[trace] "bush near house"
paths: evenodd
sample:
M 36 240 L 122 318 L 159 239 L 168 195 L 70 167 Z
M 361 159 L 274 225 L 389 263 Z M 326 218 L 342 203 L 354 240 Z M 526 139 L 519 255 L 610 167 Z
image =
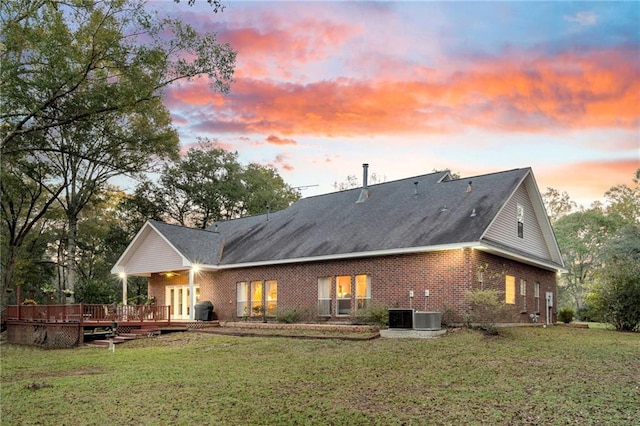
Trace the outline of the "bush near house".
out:
M 479 328 L 489 335 L 498 335 L 498 330 L 496 324 L 502 322 L 507 322 L 512 315 L 508 306 L 501 300 L 502 292 L 492 289 L 475 289 L 466 293 L 466 298 L 469 308 L 465 322 L 468 327 Z
M 559 310 L 558 315 L 558 320 L 562 322 L 563 323 L 567 324 L 573 321 L 575 315 L 573 309 L 569 308 L 563 308 Z

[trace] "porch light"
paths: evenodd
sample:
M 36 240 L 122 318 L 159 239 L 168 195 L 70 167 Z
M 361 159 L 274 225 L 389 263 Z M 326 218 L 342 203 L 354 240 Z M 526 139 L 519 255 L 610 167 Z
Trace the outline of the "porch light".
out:
M 194 264 L 191 266 L 191 270 L 195 273 L 199 272 L 200 270 L 201 269 L 199 264 Z
M 125 279 L 126 277 L 126 273 L 124 272 L 118 272 L 120 273 L 118 275 L 120 279 Z

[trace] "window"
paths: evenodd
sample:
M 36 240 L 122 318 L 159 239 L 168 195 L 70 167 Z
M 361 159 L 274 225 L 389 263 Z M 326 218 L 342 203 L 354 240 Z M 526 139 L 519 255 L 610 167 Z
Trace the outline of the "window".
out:
M 535 312 L 538 313 L 540 312 L 540 283 L 536 282 L 534 285 L 534 304 Z
M 515 278 L 514 276 L 506 275 L 505 278 L 505 303 L 510 304 L 515 304 Z
M 277 281 L 273 280 L 269 280 L 265 282 L 266 288 L 266 303 L 267 309 L 266 314 L 271 316 L 275 316 L 277 312 Z
M 336 288 L 337 310 L 336 315 L 350 315 L 351 311 L 351 276 L 336 276 Z
M 519 238 L 523 238 L 524 229 L 524 208 L 521 204 L 517 204 L 516 212 L 517 220 L 517 233 Z
M 363 309 L 369 307 L 370 303 L 371 296 L 371 292 L 370 277 L 367 275 L 356 275 L 356 309 Z
M 527 308 L 526 297 L 526 290 L 527 284 L 526 280 L 521 279 L 520 284 L 520 292 L 522 307 L 522 311 L 526 312 Z
M 250 299 L 251 309 L 250 316 L 261 316 L 263 312 L 263 281 L 251 281 L 251 290 Z
M 318 316 L 331 316 L 331 296 L 330 291 L 331 277 L 322 277 L 318 279 Z
M 237 310 L 236 314 L 238 317 L 249 316 L 248 304 L 248 300 L 249 288 L 247 282 L 237 282 Z

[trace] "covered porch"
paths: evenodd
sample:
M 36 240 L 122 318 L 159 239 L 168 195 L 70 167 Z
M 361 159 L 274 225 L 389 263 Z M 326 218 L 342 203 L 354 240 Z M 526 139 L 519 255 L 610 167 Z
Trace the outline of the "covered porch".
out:
M 210 236 L 203 240 L 201 233 L 197 230 L 151 221 L 144 225 L 110 271 L 119 277 L 122 283 L 122 303 L 127 306 L 127 277 L 136 276 L 143 277 L 162 276 L 164 281 L 161 288 L 148 289 L 155 302 L 167 308 L 167 321 L 196 321 L 196 306 L 200 300 L 200 285 L 199 280 L 201 272 L 218 269 L 214 264 L 218 254 L 211 246 Z M 184 247 L 196 246 L 198 250 L 185 252 Z M 220 240 L 220 235 L 213 233 L 213 240 Z

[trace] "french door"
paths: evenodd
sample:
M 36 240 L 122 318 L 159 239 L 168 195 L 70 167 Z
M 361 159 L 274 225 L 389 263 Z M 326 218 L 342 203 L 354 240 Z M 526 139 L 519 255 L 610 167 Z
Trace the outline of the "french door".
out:
M 190 309 L 189 305 L 190 297 L 189 285 L 171 285 L 166 287 L 166 294 L 165 299 L 170 308 L 170 316 L 171 320 L 189 320 Z M 199 285 L 194 285 L 195 297 L 195 301 L 197 304 L 199 300 L 200 290 Z

